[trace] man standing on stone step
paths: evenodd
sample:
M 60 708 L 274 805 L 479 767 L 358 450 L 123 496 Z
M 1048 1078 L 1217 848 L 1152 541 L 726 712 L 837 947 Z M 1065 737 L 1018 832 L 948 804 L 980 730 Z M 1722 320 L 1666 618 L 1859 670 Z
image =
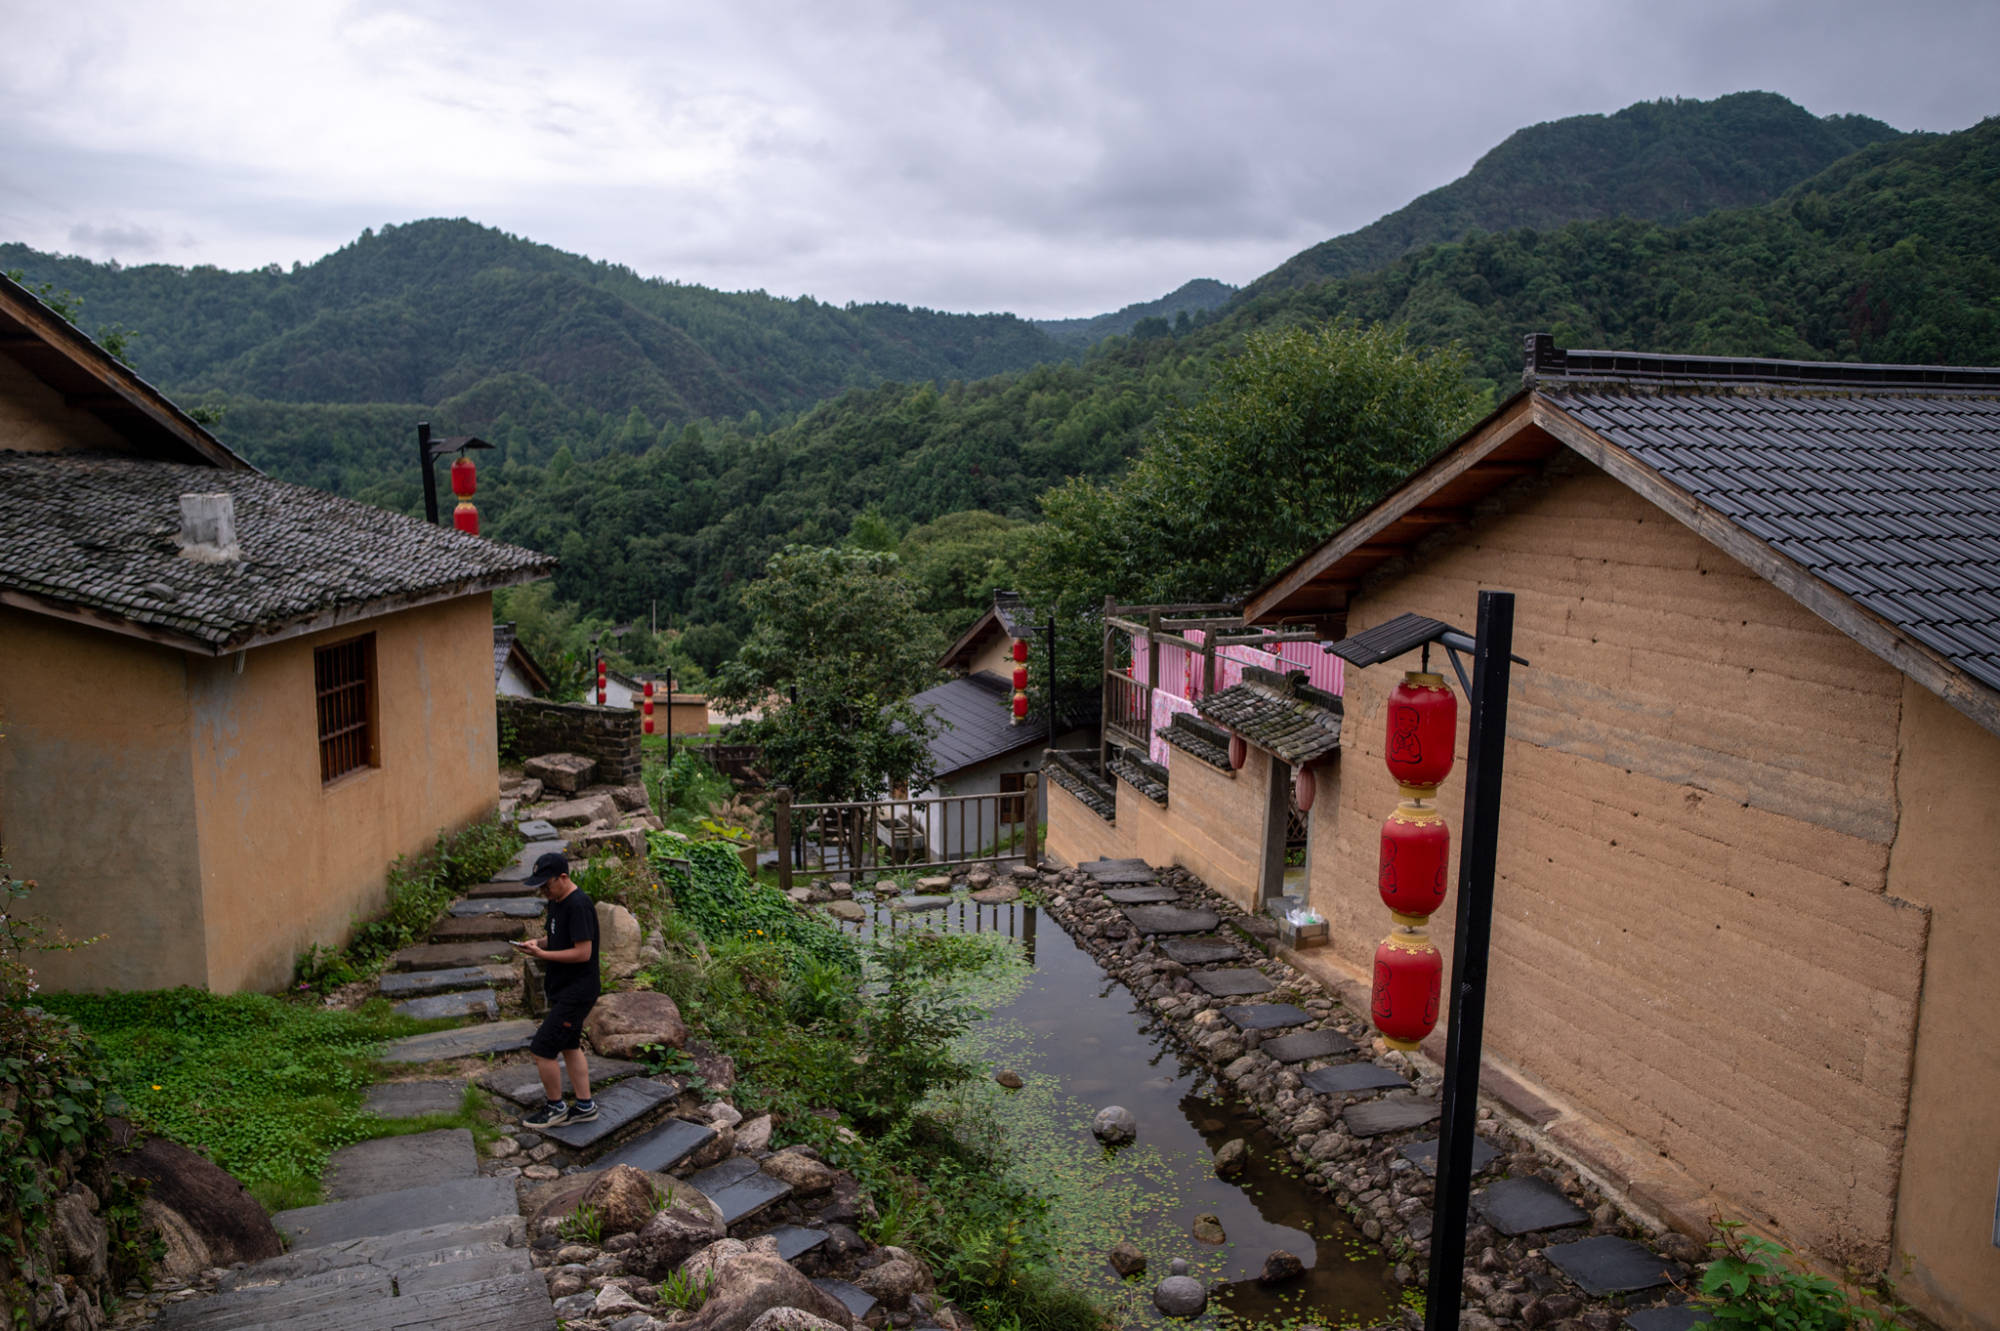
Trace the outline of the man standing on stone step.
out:
M 567 858 L 559 852 L 540 855 L 527 882 L 547 903 L 547 940 L 515 944 L 521 952 L 545 962 L 545 987 L 549 1010 L 529 1045 L 548 1103 L 521 1121 L 531 1128 L 594 1120 L 599 1112 L 592 1096 L 586 1058 L 580 1047 L 583 1024 L 600 993 L 597 920 L 593 900 L 570 879 Z M 576 1096 L 574 1105 L 565 1105 L 560 1076 L 565 1065 Z

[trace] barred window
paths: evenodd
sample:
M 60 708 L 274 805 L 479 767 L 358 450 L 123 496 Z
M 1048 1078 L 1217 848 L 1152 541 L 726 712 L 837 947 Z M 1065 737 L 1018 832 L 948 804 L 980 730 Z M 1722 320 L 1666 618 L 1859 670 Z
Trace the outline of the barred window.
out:
M 371 634 L 314 651 L 314 662 L 322 783 L 330 782 L 354 770 L 376 764 L 375 715 L 375 637 Z

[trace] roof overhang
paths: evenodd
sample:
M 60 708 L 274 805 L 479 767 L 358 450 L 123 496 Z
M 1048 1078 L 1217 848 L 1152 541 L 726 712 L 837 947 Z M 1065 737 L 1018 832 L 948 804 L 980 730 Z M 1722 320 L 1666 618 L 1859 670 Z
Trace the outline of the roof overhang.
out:
M 984 640 L 994 634 L 1008 632 L 996 610 L 990 607 L 946 650 L 937 663 L 940 668 L 948 669 L 955 668 L 969 669 L 978 647 Z
M 0 350 L 62 395 L 68 405 L 100 417 L 154 457 L 170 461 L 202 463 L 230 470 L 256 470 L 156 389 L 17 282 L 0 275 Z

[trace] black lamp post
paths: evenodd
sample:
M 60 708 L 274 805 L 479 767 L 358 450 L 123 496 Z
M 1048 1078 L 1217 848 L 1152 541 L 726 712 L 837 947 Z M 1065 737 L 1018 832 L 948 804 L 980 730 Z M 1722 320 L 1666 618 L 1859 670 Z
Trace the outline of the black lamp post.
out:
M 437 458 L 450 454 L 461 454 L 468 450 L 491 450 L 493 445 L 476 436 L 469 435 L 441 437 L 433 440 L 428 421 L 417 423 L 418 448 L 424 489 L 426 520 L 435 525 L 439 520 L 437 489 L 433 465 Z

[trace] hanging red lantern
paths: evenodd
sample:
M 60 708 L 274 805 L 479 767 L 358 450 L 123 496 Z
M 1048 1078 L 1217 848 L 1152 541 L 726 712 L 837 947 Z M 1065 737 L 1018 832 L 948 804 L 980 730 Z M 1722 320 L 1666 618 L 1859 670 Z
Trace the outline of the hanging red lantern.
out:
M 643 725 L 643 733 L 648 734 L 655 733 L 654 707 L 654 682 L 646 679 L 643 683 L 642 705 Z
M 1401 923 L 1411 925 L 1436 912 L 1446 896 L 1450 832 L 1436 807 L 1403 801 L 1382 826 L 1378 867 L 1378 889 L 1382 900 Z
M 1029 700 L 1026 694 L 1018 692 L 1014 695 L 1012 702 L 1013 717 L 1018 721 L 1023 720 L 1027 717 L 1029 709 Z
M 454 494 L 462 499 L 472 497 L 476 491 L 476 466 L 470 458 L 459 456 L 450 467 L 450 482 Z
M 1316 777 L 1311 767 L 1300 765 L 1293 770 L 1293 792 L 1294 802 L 1301 814 L 1310 812 L 1316 796 Z
M 1423 932 L 1399 929 L 1382 940 L 1375 955 L 1371 1015 L 1374 1025 L 1393 1049 L 1413 1051 L 1436 1026 L 1439 1010 L 1443 964 L 1441 953 Z
M 607 669 L 605 660 L 600 657 L 597 661 L 597 705 L 602 706 L 606 705 L 607 699 Z
M 1228 760 L 1233 770 L 1241 770 L 1247 761 L 1248 744 L 1242 735 L 1232 732 L 1229 739 Z
M 1012 672 L 1013 687 L 1017 691 L 1025 690 L 1028 680 L 1028 668 L 1024 665 L 1016 665 Z
M 459 531 L 474 536 L 479 535 L 480 529 L 479 516 L 475 505 L 470 502 L 460 502 L 455 506 L 453 516 L 453 526 Z
M 1407 797 L 1427 798 L 1453 769 L 1457 700 L 1440 675 L 1411 670 L 1390 694 L 1387 709 L 1387 744 L 1384 757 L 1391 775 L 1401 784 Z
M 1012 641 L 1011 651 L 1013 660 L 1017 663 L 1025 664 L 1028 659 L 1029 646 L 1026 640 L 1017 638 Z

